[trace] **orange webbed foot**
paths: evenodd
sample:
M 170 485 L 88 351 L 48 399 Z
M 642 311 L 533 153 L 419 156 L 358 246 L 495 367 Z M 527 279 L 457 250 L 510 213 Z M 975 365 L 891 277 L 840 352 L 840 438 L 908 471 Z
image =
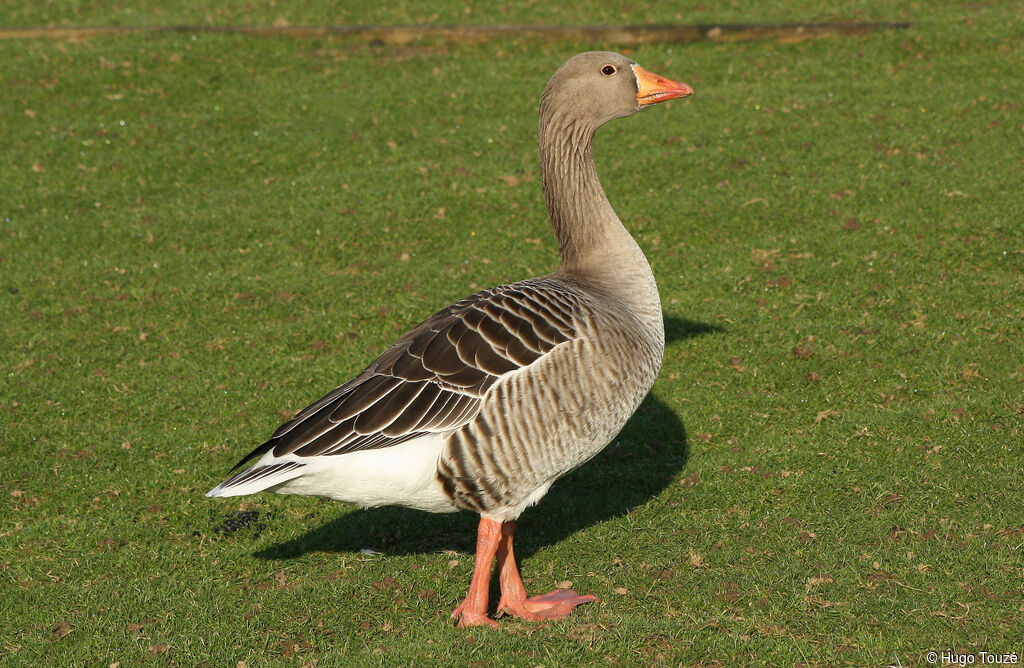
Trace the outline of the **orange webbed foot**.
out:
M 559 589 L 546 594 L 527 598 L 521 601 L 507 601 L 503 598 L 499 603 L 498 610 L 520 618 L 531 620 L 541 620 L 560 619 L 569 616 L 576 607 L 588 603 L 598 601 L 598 597 L 591 595 L 581 595 L 570 589 Z
M 486 614 L 482 614 L 476 611 L 468 610 L 464 609 L 464 604 L 460 604 L 451 614 L 452 619 L 458 618 L 457 626 L 460 628 L 468 628 L 484 626 L 497 629 L 499 625 L 497 622 L 489 618 Z

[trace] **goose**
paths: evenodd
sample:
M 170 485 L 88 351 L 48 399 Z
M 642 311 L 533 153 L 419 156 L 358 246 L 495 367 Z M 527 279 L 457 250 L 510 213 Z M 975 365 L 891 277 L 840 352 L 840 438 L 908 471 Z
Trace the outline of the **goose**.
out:
M 570 58 L 555 72 L 539 98 L 539 143 L 543 193 L 562 259 L 556 272 L 478 292 L 441 310 L 404 335 L 356 377 L 334 389 L 287 421 L 234 467 L 236 472 L 206 494 L 211 497 L 228 497 L 261 492 L 322 496 L 366 507 L 398 505 L 434 512 L 472 511 L 480 515 L 473 573 L 467 595 L 451 614 L 460 627 L 498 626 L 488 615 L 490 579 L 495 558 L 501 591 L 497 612 L 531 620 L 563 619 L 578 606 L 599 599 L 567 588 L 528 598 L 513 552 L 515 521 L 525 509 L 537 503 L 557 479 L 585 463 L 612 441 L 652 387 L 664 356 L 664 319 L 653 273 L 642 251 L 616 215 L 601 186 L 591 153 L 595 130 L 611 119 L 629 116 L 656 103 L 692 95 L 692 87 L 649 72 L 625 56 L 610 52 L 585 52 Z

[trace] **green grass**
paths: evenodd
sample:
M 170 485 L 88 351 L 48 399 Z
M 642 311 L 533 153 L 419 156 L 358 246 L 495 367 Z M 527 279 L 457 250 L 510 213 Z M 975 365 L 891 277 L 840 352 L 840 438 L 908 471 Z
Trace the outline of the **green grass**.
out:
M 1015 7 L 945 4 L 929 15 L 921 6 L 874 2 L 848 13 L 782 2 L 746 15 L 740 4 L 682 19 L 642 3 L 634 16 L 603 8 L 593 22 L 854 18 L 926 20 L 908 31 L 790 44 L 766 42 L 647 46 L 630 52 L 645 68 L 692 83 L 698 94 L 610 125 L 597 136 L 596 157 L 609 197 L 652 261 L 661 288 L 669 336 L 665 366 L 649 400 L 608 451 L 566 480 L 521 520 L 518 547 L 528 588 L 543 592 L 566 580 L 602 598 L 563 622 L 541 625 L 504 620 L 500 631 L 453 629 L 447 617 L 468 586 L 476 520 L 396 509 L 360 511 L 322 500 L 266 496 L 226 501 L 201 496 L 283 418 L 361 369 L 397 335 L 441 306 L 480 288 L 548 271 L 557 262 L 540 192 L 535 150 L 536 98 L 553 69 L 576 51 L 610 45 L 503 43 L 474 47 L 377 48 L 348 42 L 167 34 L 72 42 L 0 41 L 0 75 L 5 91 L 0 127 L 0 417 L 0 664 L 9 665 L 404 665 L 740 664 L 925 665 L 927 650 L 1023 652 L 1024 450 L 1024 209 L 1020 80 L 1024 43 Z M 126 10 L 43 2 L 11 10 L 13 25 L 133 23 Z M 325 7 L 287 18 L 293 23 L 453 21 L 391 2 L 379 15 L 334 15 Z M 213 21 L 270 22 L 276 12 L 226 4 Z M 174 16 L 147 9 L 144 22 L 205 21 L 206 12 L 187 4 Z M 528 15 L 488 16 L 475 5 L 463 22 L 525 21 Z M 578 22 L 563 8 L 539 7 L 536 21 Z

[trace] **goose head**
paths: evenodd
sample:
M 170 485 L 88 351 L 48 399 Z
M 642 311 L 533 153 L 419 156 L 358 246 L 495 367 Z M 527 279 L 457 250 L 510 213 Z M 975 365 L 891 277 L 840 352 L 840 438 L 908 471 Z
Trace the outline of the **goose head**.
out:
M 693 94 L 693 89 L 687 84 L 670 80 L 645 70 L 633 61 L 618 53 L 595 51 L 578 54 L 564 63 L 551 78 L 541 97 L 541 116 L 567 116 L 580 123 L 595 128 L 610 120 L 631 115 L 648 106 L 661 101 L 687 97 Z

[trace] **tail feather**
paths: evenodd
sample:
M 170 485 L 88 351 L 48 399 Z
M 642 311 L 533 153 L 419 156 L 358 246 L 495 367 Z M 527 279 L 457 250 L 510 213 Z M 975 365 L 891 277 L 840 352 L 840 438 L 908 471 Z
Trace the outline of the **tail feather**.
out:
M 248 462 L 261 456 L 272 450 L 277 442 L 273 437 L 254 449 L 232 467 L 231 471 L 237 470 Z
M 226 497 L 252 494 L 281 484 L 302 475 L 301 469 L 305 467 L 304 463 L 293 461 L 285 461 L 266 465 L 257 465 L 233 475 L 208 492 L 206 497 Z

